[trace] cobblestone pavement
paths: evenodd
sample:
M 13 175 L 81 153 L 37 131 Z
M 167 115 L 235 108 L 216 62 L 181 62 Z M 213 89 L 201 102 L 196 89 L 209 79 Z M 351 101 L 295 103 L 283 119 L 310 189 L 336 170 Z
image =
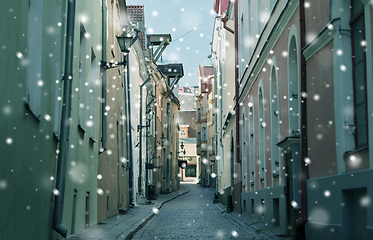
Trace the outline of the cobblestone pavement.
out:
M 133 236 L 132 240 L 147 239 L 236 239 L 285 239 L 279 238 L 273 235 L 268 235 L 252 227 L 246 222 L 239 220 L 237 222 L 237 217 L 229 216 L 222 210 L 221 206 L 214 205 L 212 201 L 214 194 L 214 188 L 204 188 L 199 185 L 193 185 L 189 184 L 185 186 L 189 189 L 189 193 L 179 197 L 174 200 L 167 203 L 162 208 L 148 223 Z

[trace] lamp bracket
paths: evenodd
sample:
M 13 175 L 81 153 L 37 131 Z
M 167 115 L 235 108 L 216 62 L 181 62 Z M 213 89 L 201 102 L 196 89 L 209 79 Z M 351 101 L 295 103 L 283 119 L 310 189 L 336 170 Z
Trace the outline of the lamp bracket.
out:
M 107 70 L 108 69 L 117 68 L 115 67 L 125 66 L 127 63 L 127 61 L 113 63 L 109 63 L 105 61 L 100 61 L 100 65 L 104 67 L 103 68 Z

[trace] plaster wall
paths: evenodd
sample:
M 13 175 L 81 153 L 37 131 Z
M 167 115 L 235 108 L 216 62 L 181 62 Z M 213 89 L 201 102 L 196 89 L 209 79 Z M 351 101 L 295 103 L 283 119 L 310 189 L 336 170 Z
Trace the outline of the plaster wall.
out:
M 311 2 L 310 3 L 306 9 L 305 21 L 307 34 L 306 35 L 306 44 L 312 41 L 331 19 L 330 18 L 330 0 L 315 0 Z
M 53 199 L 53 190 L 55 186 L 55 181 L 49 178 L 55 177 L 57 140 L 53 137 L 54 121 L 55 85 L 56 75 L 61 81 L 61 72 L 52 61 L 61 61 L 61 59 L 48 57 L 50 53 L 57 57 L 62 51 L 61 37 L 57 36 L 61 33 L 60 29 L 54 28 L 56 34 L 49 34 L 42 32 L 41 38 L 44 42 L 44 48 L 40 50 L 44 62 L 41 75 L 45 81 L 41 89 L 41 116 L 39 120 L 25 106 L 27 78 L 28 40 L 29 2 L 19 0 L 3 2 L 0 18 L 0 26 L 2 33 L 0 40 L 1 49 L 0 58 L 0 69 L 2 73 L 2 86 L 0 90 L 0 105 L 2 122 L 0 126 L 1 137 L 0 148 L 2 155 L 0 162 L 0 209 L 1 213 L 0 224 L 0 239 L 51 239 L 52 235 Z M 43 10 L 44 17 L 41 21 L 43 25 L 54 22 L 53 26 L 57 26 L 58 16 L 60 16 L 64 8 L 57 8 L 57 0 L 51 3 L 47 1 Z M 45 113 L 52 117 L 51 121 L 47 121 L 44 117 Z M 18 52 L 22 53 L 22 58 L 17 57 Z M 58 47 L 53 44 L 59 42 Z
M 333 54 L 333 42 L 331 42 L 310 59 L 307 62 L 307 105 L 308 155 L 312 163 L 309 166 L 309 177 L 312 178 L 321 177 L 331 175 L 338 174 L 336 152 L 336 145 L 334 119 L 334 99 Z M 322 61 L 322 66 L 319 65 Z
M 98 216 L 97 221 L 100 222 L 105 219 L 113 216 L 117 214 L 119 208 L 127 209 L 129 197 L 128 193 L 129 183 L 129 164 L 126 158 L 127 154 L 126 143 L 127 139 L 125 134 L 126 128 L 124 116 L 126 116 L 125 107 L 125 76 L 124 67 L 117 68 L 106 70 L 107 78 L 107 105 L 110 109 L 107 112 L 107 150 L 99 155 L 98 172 L 102 177 L 98 181 L 98 187 L 103 190 L 103 195 L 98 195 L 98 202 L 97 206 L 98 212 Z M 108 44 L 107 58 L 109 62 L 112 60 L 119 62 L 123 61 L 124 57 L 120 50 L 115 36 L 119 36 L 122 32 L 121 25 L 121 16 L 117 16 L 116 13 L 120 12 L 118 2 L 108 3 L 108 8 L 108 26 L 107 46 Z
M 364 170 L 357 172 L 324 177 L 307 180 L 307 186 L 308 192 L 307 196 L 308 206 L 308 214 L 309 220 L 306 225 L 306 235 L 307 239 L 341 239 L 345 240 L 353 238 L 354 234 L 363 233 L 364 237 L 360 239 L 369 239 L 373 232 L 373 219 L 372 214 L 373 210 L 371 204 L 364 204 L 364 199 L 372 199 L 373 195 L 373 185 L 367 180 L 371 175 L 373 170 Z M 355 195 L 360 196 L 356 200 L 363 209 L 363 213 L 348 201 L 348 198 Z M 360 228 L 357 233 L 353 223 L 354 221 L 358 221 L 362 220 Z M 364 195 L 359 195 L 354 192 L 359 189 L 365 191 Z M 352 218 L 352 222 L 347 221 Z

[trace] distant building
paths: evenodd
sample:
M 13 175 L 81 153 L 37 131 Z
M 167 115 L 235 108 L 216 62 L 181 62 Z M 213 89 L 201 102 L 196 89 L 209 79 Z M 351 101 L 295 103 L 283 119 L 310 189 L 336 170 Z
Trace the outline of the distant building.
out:
M 215 179 L 211 178 L 211 173 L 215 173 L 215 165 L 214 160 L 210 161 L 208 149 L 209 135 L 210 120 L 211 115 L 210 114 L 209 103 L 211 100 L 208 95 L 212 92 L 213 88 L 214 68 L 210 66 L 199 65 L 199 87 L 198 94 L 195 99 L 196 110 L 197 140 L 196 147 L 200 162 L 201 166 L 200 171 L 200 178 L 201 184 L 209 186 L 215 186 Z M 209 96 L 213 98 L 213 95 Z
M 199 68 L 199 94 L 205 93 L 208 95 L 212 90 L 212 81 L 214 74 L 214 68 L 211 66 L 206 66 L 200 65 Z
M 189 87 L 179 87 L 179 93 L 192 93 L 192 89 Z

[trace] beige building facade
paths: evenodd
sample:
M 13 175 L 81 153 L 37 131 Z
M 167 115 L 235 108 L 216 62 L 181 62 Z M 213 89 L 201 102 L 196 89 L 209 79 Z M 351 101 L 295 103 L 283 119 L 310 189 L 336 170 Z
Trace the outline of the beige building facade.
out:
M 211 173 L 215 172 L 215 169 L 213 167 L 213 162 L 210 161 L 208 150 L 209 129 L 208 125 L 209 106 L 208 102 L 209 102 L 208 96 L 212 91 L 212 81 L 214 73 L 212 67 L 200 65 L 199 70 L 199 95 L 196 96 L 196 114 L 197 144 L 196 142 L 197 154 L 200 159 L 201 168 L 200 169 L 200 184 L 211 187 L 215 185 L 215 179 L 211 177 Z

